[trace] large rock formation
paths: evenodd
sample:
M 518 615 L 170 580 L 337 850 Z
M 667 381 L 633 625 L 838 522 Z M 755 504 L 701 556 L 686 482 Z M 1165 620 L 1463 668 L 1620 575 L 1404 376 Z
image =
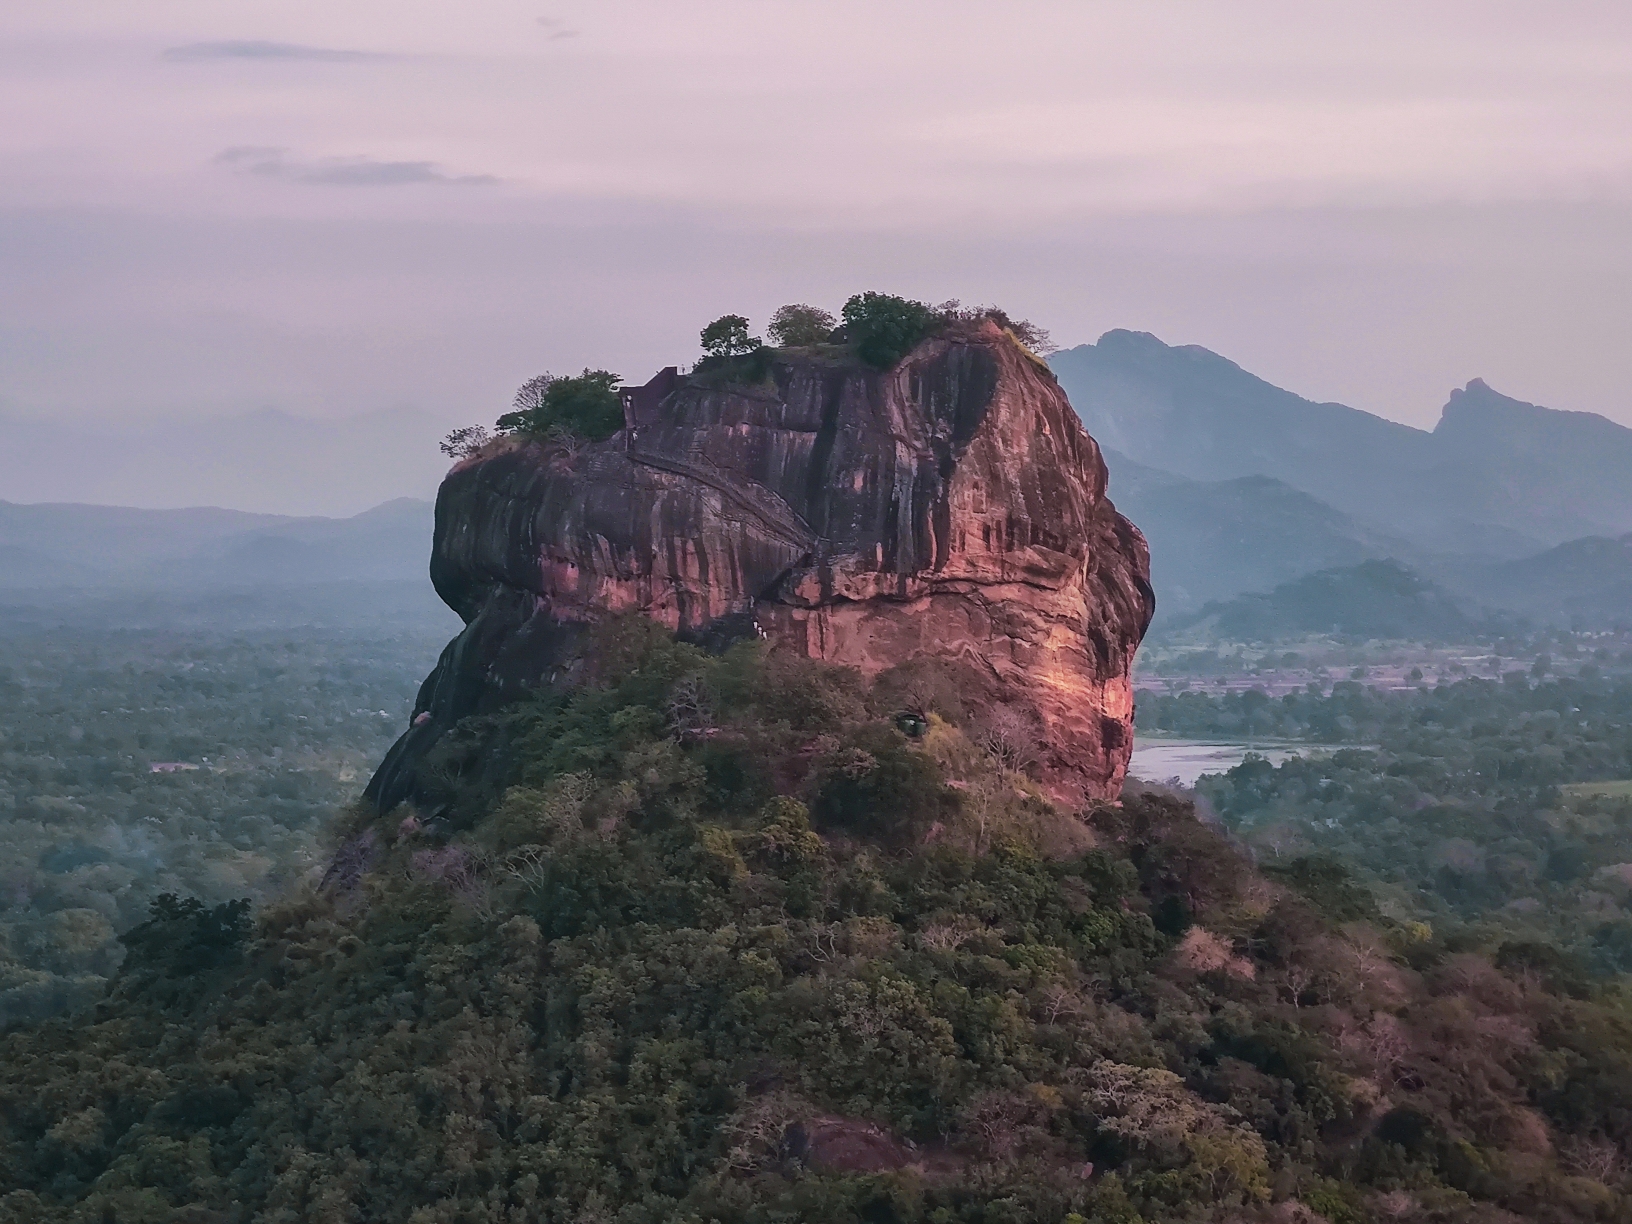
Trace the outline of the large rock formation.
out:
M 371 781 L 368 795 L 383 808 L 413 796 L 412 764 L 458 719 L 495 708 L 560 672 L 579 628 L 615 613 L 638 610 L 679 632 L 715 642 L 756 631 L 785 649 L 873 673 L 920 656 L 964 661 L 968 704 L 1009 706 L 1031 721 L 1046 782 L 1066 801 L 1116 794 L 1132 748 L 1130 664 L 1154 608 L 1144 538 L 1107 500 L 1104 460 L 1050 372 L 994 323 L 962 325 L 924 343 L 888 372 L 797 351 L 776 353 L 766 382 L 754 387 L 676 378 L 629 398 L 629 426 L 608 440 L 575 448 L 507 437 L 453 467 L 439 491 L 431 575 L 439 593 L 467 622 L 420 691 L 412 724 Z

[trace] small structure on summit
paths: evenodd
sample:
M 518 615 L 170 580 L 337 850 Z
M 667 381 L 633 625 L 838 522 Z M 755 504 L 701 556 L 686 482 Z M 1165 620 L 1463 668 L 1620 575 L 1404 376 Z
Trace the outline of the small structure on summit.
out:
M 644 385 L 636 387 L 626 386 L 620 388 L 618 394 L 623 407 L 625 429 L 636 430 L 646 424 L 655 423 L 664 400 L 677 389 L 681 380 L 676 366 L 668 366 L 660 371 Z
M 969 705 L 1006 705 L 1035 728 L 1038 767 L 1053 792 L 1070 801 L 1117 795 L 1132 747 L 1132 659 L 1154 610 L 1145 540 L 1107 499 L 1104 460 L 1049 369 L 995 321 L 955 321 L 882 370 L 840 350 L 767 349 L 752 384 L 664 370 L 645 386 L 621 390 L 625 428 L 607 439 L 571 447 L 512 436 L 498 439 L 456 464 L 439 490 L 431 576 L 440 595 L 467 622 L 421 690 L 412 724 L 369 784 L 368 797 L 385 809 L 413 795 L 413 764 L 460 718 L 493 710 L 551 678 L 569 658 L 578 630 L 615 614 L 638 611 L 679 633 L 713 643 L 761 632 L 772 646 L 872 673 L 920 657 L 958 665 Z

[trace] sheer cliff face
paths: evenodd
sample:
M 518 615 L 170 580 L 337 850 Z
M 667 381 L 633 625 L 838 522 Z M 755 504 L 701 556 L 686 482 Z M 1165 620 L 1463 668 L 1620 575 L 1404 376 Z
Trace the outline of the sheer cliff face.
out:
M 991 323 L 927 341 L 889 372 L 795 356 L 778 356 L 769 386 L 714 388 L 682 383 L 645 424 L 576 450 L 505 440 L 454 467 L 439 491 L 432 577 L 440 594 L 467 622 L 421 690 L 413 725 L 383 764 L 368 793 L 384 807 L 412 795 L 412 763 L 456 720 L 510 701 L 567 666 L 576 629 L 612 614 L 638 609 L 676 631 L 716 641 L 759 630 L 778 648 L 873 672 L 923 655 L 967 662 L 972 706 L 1008 704 L 1034 724 L 1046 780 L 1064 800 L 1112 796 L 1119 790 L 1132 743 L 1131 659 L 1153 611 L 1145 541 L 1105 498 L 1106 471 L 1098 449 L 1050 373 Z

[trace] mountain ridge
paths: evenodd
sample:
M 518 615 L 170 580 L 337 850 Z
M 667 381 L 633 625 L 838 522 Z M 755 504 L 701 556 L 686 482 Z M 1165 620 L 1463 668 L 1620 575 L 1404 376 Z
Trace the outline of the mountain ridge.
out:
M 1093 343 L 1055 353 L 1050 362 L 1093 434 L 1136 462 L 1198 480 L 1221 480 L 1253 475 L 1275 477 L 1374 527 L 1436 551 L 1486 554 L 1492 560 L 1509 560 L 1573 538 L 1632 531 L 1632 431 L 1597 414 L 1554 410 L 1503 396 L 1477 378 L 1451 395 L 1434 430 L 1422 430 L 1334 402 L 1317 403 L 1278 387 L 1200 345 L 1171 346 L 1149 333 L 1112 330 Z
M 1198 481 L 1143 466 L 1110 449 L 1104 453 L 1111 473 L 1109 492 L 1118 506 L 1140 525 L 1151 547 L 1153 581 L 1159 593 L 1158 621 L 1169 625 L 1208 602 L 1270 588 L 1310 572 L 1387 557 L 1420 561 L 1423 552 L 1407 541 L 1370 528 L 1324 502 L 1271 476 L 1247 476 L 1217 481 Z
M 1176 628 L 1179 633 L 1205 627 L 1210 635 L 1236 641 L 1269 641 L 1313 634 L 1397 640 L 1458 640 L 1491 628 L 1491 622 L 1463 608 L 1455 594 L 1395 559 L 1369 559 L 1353 566 L 1323 569 L 1280 584 L 1269 591 L 1242 594 L 1230 600 L 1211 602 Z
M 294 582 L 426 578 L 433 512 L 431 501 L 398 497 L 347 517 L 273 515 L 210 506 L 158 510 L 75 502 L 19 503 L 0 500 L 0 555 L 11 562 L 0 566 L 0 588 L 11 590 L 163 582 Z
M 1486 603 L 1555 624 L 1586 629 L 1626 628 L 1632 625 L 1632 532 L 1617 538 L 1583 537 L 1526 558 L 1491 566 L 1464 577 L 1458 585 Z

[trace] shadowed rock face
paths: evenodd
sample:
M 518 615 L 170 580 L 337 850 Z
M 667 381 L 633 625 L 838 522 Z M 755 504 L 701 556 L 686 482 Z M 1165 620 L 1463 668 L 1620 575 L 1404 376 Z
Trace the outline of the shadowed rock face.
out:
M 1132 746 L 1131 660 L 1154 609 L 1145 539 L 1105 498 L 1106 469 L 1098 450 L 1051 374 L 995 325 L 985 322 L 927 341 L 889 372 L 796 354 L 778 354 L 765 386 L 705 386 L 682 381 L 645 423 L 579 449 L 505 438 L 452 468 L 439 491 L 431 575 L 439 593 L 467 622 L 420 691 L 413 723 L 371 781 L 367 796 L 384 809 L 413 796 L 413 764 L 454 722 L 513 700 L 567 667 L 578 630 L 612 614 L 636 610 L 705 643 L 762 631 L 774 646 L 873 673 L 918 656 L 967 662 L 972 706 L 1008 704 L 1033 722 L 1046 782 L 1067 802 L 1117 794 Z

